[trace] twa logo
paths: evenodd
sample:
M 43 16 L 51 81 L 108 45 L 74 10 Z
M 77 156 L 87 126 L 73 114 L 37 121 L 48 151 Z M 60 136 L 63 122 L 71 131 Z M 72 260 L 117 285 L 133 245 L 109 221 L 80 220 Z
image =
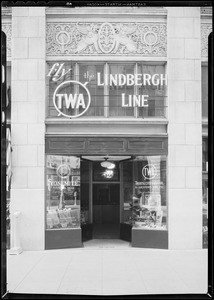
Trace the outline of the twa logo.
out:
M 57 172 L 56 170 L 58 176 L 62 178 L 64 178 L 70 175 L 70 169 L 66 164 L 62 164 L 57 168 Z
M 157 170 L 155 166 L 151 164 L 148 164 L 144 166 L 142 170 L 142 175 L 143 175 L 145 179 L 154 179 L 152 178 L 156 177 L 157 173 Z
M 84 114 L 88 109 L 90 105 L 91 101 L 91 97 L 89 91 L 86 86 L 87 82 L 84 84 L 80 83 L 82 82 L 74 81 L 66 81 L 62 83 L 56 88 L 56 89 L 53 95 L 53 102 L 55 109 L 59 112 L 58 116 L 62 115 L 68 118 L 76 118 Z

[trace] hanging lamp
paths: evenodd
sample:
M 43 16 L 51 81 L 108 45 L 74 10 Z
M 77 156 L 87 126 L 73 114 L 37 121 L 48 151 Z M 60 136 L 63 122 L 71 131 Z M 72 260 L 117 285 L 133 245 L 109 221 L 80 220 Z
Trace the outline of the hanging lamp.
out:
M 114 169 L 115 168 L 115 164 L 109 161 L 108 162 L 108 157 L 104 157 L 104 161 L 102 163 L 101 161 L 101 166 L 108 169 Z

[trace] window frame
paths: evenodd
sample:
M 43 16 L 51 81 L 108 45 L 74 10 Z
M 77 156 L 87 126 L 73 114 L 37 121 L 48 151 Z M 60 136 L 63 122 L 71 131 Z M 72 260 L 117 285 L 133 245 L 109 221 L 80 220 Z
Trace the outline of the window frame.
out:
M 129 64 L 134 64 L 134 75 L 138 74 L 139 67 L 143 65 L 153 65 L 157 66 L 160 65 L 164 66 L 165 73 L 167 76 L 167 61 L 163 60 L 159 61 L 159 60 L 155 61 L 147 60 L 143 61 L 139 60 L 126 60 L 128 61 L 120 60 L 111 60 L 105 61 L 97 59 L 98 60 L 77 60 L 73 61 L 66 59 L 68 60 L 60 60 L 59 63 L 67 63 L 69 62 L 74 64 L 75 68 L 74 72 L 76 81 L 80 80 L 79 79 L 79 67 L 82 63 L 82 65 L 92 64 L 99 65 L 97 64 L 104 65 L 104 75 L 109 75 L 109 70 L 111 64 L 123 65 L 124 63 Z M 147 121 L 156 119 L 167 120 L 167 109 L 168 99 L 167 101 L 168 93 L 167 87 L 166 85 L 165 95 L 163 96 L 164 100 L 163 111 L 164 109 L 164 116 L 154 116 L 143 118 L 139 118 L 139 108 L 135 106 L 133 109 L 133 116 L 110 116 L 109 111 L 109 86 L 104 84 L 104 93 L 103 97 L 104 105 L 104 111 L 103 116 L 98 116 L 94 115 L 88 116 L 83 116 L 84 119 L 90 120 L 97 119 L 101 118 L 105 120 L 109 120 L 117 118 L 119 120 L 124 118 L 126 119 L 139 120 L 147 120 Z M 49 83 L 49 79 L 47 78 L 46 86 L 47 88 L 46 99 L 48 100 L 46 106 L 46 119 L 57 118 L 55 117 L 51 117 L 49 113 L 50 108 Z M 51 64 L 57 63 L 53 60 L 47 60 L 46 62 L 47 68 Z M 134 85 L 134 94 L 137 95 L 139 94 L 138 90 L 138 86 Z M 63 118 L 58 120 L 62 120 L 65 118 Z

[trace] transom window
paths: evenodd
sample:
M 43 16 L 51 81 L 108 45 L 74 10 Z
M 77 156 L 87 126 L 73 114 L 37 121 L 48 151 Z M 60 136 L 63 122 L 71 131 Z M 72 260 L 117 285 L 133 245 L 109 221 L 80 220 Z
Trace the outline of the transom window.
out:
M 55 91 L 59 85 L 66 81 L 76 81 L 85 84 L 90 94 L 91 100 L 89 107 L 84 112 L 84 105 L 87 106 L 84 102 L 82 106 L 73 107 L 73 113 L 68 101 L 69 97 L 67 94 L 64 100 L 67 104 L 63 106 L 63 96 L 58 99 L 64 114 L 74 116 L 82 113 L 81 117 L 88 117 L 119 118 L 123 117 L 134 118 L 165 118 L 166 114 L 166 92 L 167 80 L 165 72 L 165 65 L 162 63 L 136 62 L 81 62 L 77 63 L 69 62 L 60 62 L 56 63 L 52 62 L 48 64 L 48 80 L 47 82 L 49 94 L 48 117 L 53 117 L 64 118 L 54 106 L 53 97 Z M 82 94 L 84 99 L 87 95 L 87 91 L 80 85 L 72 83 L 72 87 L 68 86 L 64 88 L 62 93 L 72 94 L 72 101 L 77 101 L 78 97 L 74 99 L 74 94 Z

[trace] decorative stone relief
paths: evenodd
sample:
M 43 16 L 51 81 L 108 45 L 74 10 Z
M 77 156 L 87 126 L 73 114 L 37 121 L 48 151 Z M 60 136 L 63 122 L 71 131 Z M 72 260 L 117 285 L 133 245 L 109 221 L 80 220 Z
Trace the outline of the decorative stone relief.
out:
M 11 39 L 12 29 L 12 25 L 8 23 L 4 23 L 6 24 L 2 24 L 2 31 L 6 34 L 7 40 L 7 56 L 10 57 L 11 57 Z
M 47 32 L 46 36 L 47 40 L 47 56 L 66 55 L 112 55 L 131 55 L 154 56 L 159 56 L 166 57 L 166 46 L 167 42 L 166 31 L 166 24 L 160 23 L 106 23 L 95 23 L 47 23 Z
M 202 57 L 207 57 L 208 55 L 208 36 L 212 30 L 212 25 L 210 24 L 202 24 L 201 27 L 201 53 Z
M 209 14 L 211 15 L 212 13 L 212 7 L 201 7 L 201 13 L 202 15 Z

